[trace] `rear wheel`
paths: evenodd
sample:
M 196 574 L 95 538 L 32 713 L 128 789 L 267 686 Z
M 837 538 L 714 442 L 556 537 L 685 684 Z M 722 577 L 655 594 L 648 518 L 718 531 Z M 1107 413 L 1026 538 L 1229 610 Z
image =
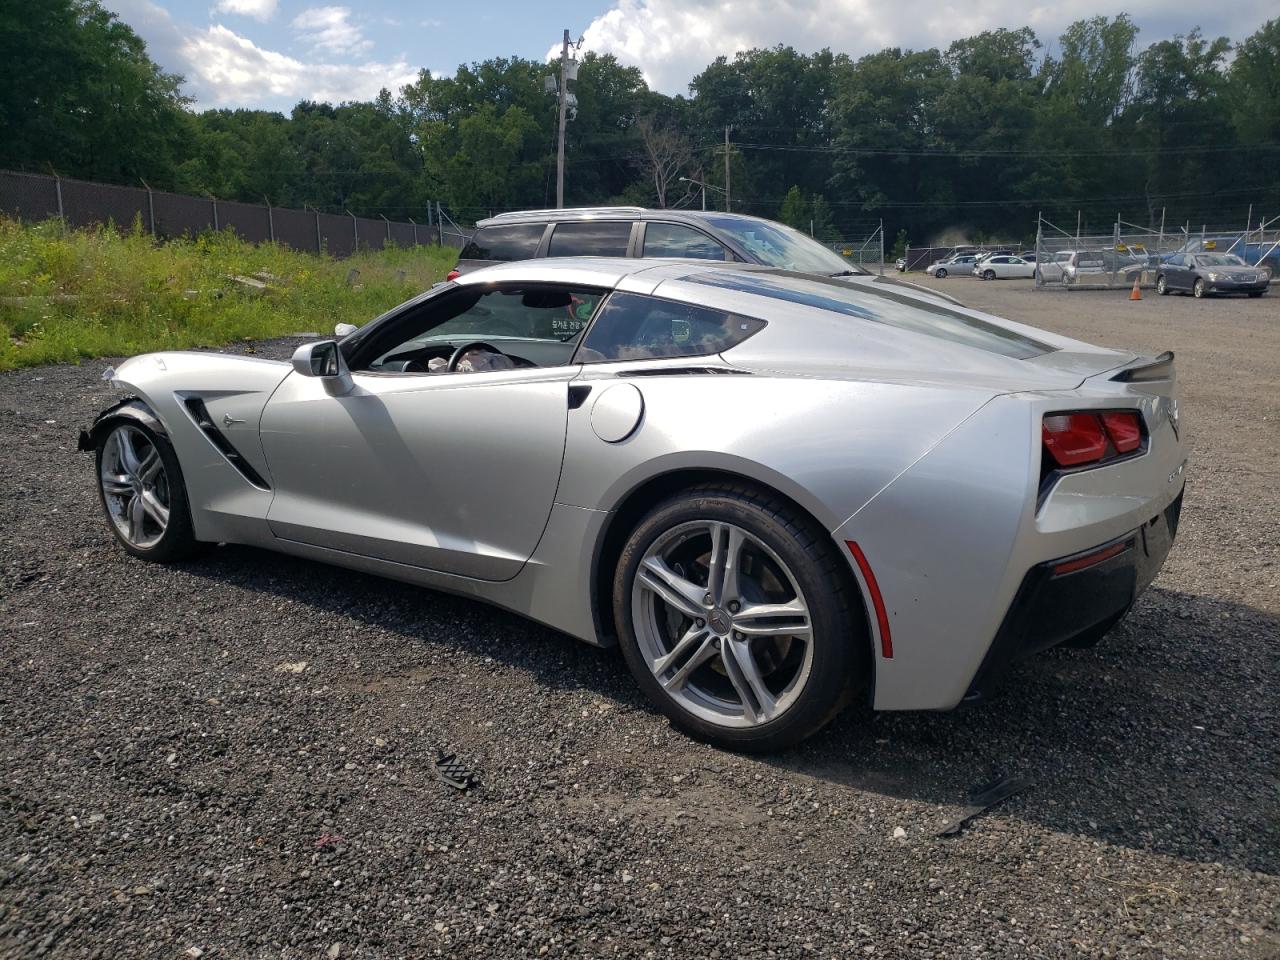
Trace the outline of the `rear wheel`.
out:
M 1205 284 L 1203 278 L 1197 278 L 1194 283 L 1193 288 L 1193 296 L 1196 298 L 1203 298 L 1205 294 Z
M 1249 298 L 1259 298 L 1263 295 L 1263 291 L 1249 291 L 1248 294 Z
M 176 454 L 168 440 L 140 422 L 121 419 L 115 423 L 95 453 L 100 500 L 110 528 L 124 549 L 135 557 L 161 562 L 185 559 L 197 553 L 205 546 L 195 539 L 184 485 Z
M 628 667 L 650 700 L 678 726 L 694 736 L 727 748 L 760 751 L 781 749 L 809 736 L 831 720 L 867 677 L 868 645 L 839 557 L 826 533 L 789 505 L 742 485 L 716 484 L 692 488 L 655 507 L 636 528 L 623 548 L 615 578 L 613 596 L 617 630 Z
M 989 269 L 983 272 L 983 278 L 986 280 L 993 280 L 996 278 L 996 274 L 993 270 Z

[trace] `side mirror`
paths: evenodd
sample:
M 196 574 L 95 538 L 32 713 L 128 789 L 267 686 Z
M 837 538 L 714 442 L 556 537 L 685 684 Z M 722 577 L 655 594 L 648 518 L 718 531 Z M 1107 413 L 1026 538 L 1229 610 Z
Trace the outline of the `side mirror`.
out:
M 339 323 L 335 325 L 334 331 L 335 337 L 343 338 L 354 333 L 359 329 L 356 325 L 348 323 Z
M 295 372 L 302 376 L 319 378 L 330 395 L 341 396 L 350 392 L 354 385 L 352 377 L 336 341 L 328 340 L 301 345 L 292 355 L 292 365 Z

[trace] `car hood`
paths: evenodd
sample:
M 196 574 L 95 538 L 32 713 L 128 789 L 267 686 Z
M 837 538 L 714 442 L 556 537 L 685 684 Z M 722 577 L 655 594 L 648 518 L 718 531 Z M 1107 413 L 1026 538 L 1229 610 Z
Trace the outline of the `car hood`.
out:
M 1234 278 L 1245 276 L 1252 276 L 1262 272 L 1263 268 L 1255 266 L 1230 265 L 1199 268 L 1206 272 L 1210 272 Z

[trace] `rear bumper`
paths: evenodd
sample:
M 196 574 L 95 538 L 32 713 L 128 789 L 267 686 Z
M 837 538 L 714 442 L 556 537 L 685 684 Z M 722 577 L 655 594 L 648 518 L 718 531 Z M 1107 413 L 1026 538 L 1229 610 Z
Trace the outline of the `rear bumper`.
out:
M 1125 616 L 1134 601 L 1153 580 L 1166 559 L 1176 536 L 1184 492 L 1180 492 L 1170 504 L 1137 528 L 1109 542 L 1074 555 L 1037 564 L 1025 576 L 991 646 L 970 685 L 965 701 L 978 700 L 993 689 L 1008 666 L 1022 657 L 1059 645 L 1092 646 Z

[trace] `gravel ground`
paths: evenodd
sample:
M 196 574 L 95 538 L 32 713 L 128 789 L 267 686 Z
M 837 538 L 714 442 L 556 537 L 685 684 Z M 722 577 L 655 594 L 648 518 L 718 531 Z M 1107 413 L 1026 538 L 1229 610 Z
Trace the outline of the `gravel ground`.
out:
M 954 279 L 936 283 L 976 306 L 1106 344 L 1177 350 L 1193 465 L 1180 539 L 1163 573 L 1125 622 L 1095 651 L 1052 651 L 1019 667 L 996 700 L 955 714 L 875 716 L 855 706 L 818 738 L 781 757 L 748 758 L 711 750 L 676 733 L 638 697 L 620 658 L 478 604 L 285 557 L 229 546 L 193 564 L 165 569 L 132 561 L 115 548 L 98 514 L 89 459 L 74 452 L 75 429 L 112 398 L 98 377 L 106 361 L 0 374 L 0 422 L 9 452 L 0 463 L 0 627 L 7 650 L 0 671 L 0 956 L 277 958 L 434 956 L 881 957 L 1274 957 L 1280 954 L 1280 727 L 1276 691 L 1280 609 L 1280 297 L 1212 302 L 1099 293 L 1033 293 L 1024 283 Z M 947 839 L 934 834 L 995 772 L 1030 778 L 1034 785 Z M 457 752 L 475 768 L 482 785 L 459 795 L 431 777 L 437 747 Z M 256 347 L 283 358 L 292 340 Z

